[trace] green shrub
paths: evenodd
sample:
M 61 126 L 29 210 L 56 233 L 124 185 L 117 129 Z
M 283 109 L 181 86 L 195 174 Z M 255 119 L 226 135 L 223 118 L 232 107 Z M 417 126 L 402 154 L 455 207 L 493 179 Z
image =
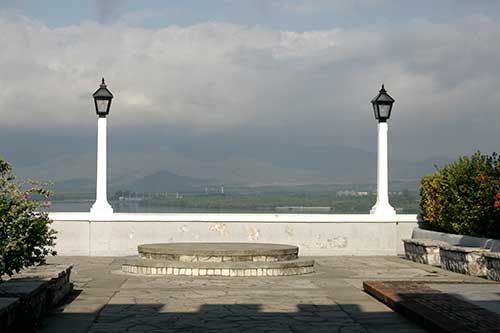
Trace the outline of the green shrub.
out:
M 427 229 L 451 233 L 482 237 L 500 238 L 500 162 L 497 155 L 487 156 L 478 152 L 470 157 L 462 157 L 457 161 L 438 169 L 434 175 L 423 177 L 421 183 L 421 199 L 420 204 L 423 227 Z
M 44 206 L 43 202 L 31 199 L 32 195 L 47 199 L 50 193 L 44 188 L 44 184 L 33 182 L 16 182 L 10 164 L 0 158 L 0 277 L 5 274 L 10 276 L 15 272 L 19 272 L 22 268 L 42 263 L 47 255 L 56 253 L 52 249 L 55 239 L 55 231 L 50 228 L 51 221 L 46 213 L 36 213 L 37 209 Z

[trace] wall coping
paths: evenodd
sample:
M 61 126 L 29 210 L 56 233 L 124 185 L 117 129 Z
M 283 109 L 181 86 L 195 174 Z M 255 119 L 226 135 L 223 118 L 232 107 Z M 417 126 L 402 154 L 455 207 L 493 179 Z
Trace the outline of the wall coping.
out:
M 90 212 L 52 212 L 48 214 L 50 219 L 58 221 L 115 222 L 211 222 L 242 222 L 265 223 L 269 222 L 278 223 L 368 223 L 372 222 L 385 223 L 418 223 L 418 216 L 415 214 L 399 214 L 388 216 L 383 215 L 361 214 L 299 214 L 239 213 L 114 213 L 108 217 L 99 219 L 91 219 Z

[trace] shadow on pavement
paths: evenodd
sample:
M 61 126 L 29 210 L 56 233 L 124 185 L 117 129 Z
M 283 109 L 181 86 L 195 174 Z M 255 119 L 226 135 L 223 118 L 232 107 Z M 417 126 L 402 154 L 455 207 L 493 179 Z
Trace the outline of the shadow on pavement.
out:
M 355 304 L 328 305 L 306 304 L 298 304 L 296 312 L 271 312 L 263 311 L 260 304 L 204 304 L 199 307 L 196 312 L 170 312 L 167 305 L 161 304 L 108 304 L 95 313 L 54 313 L 46 319 L 52 322 L 49 331 L 46 323 L 41 325 L 41 332 L 195 332 L 367 332 L 399 331 L 401 317 L 395 313 L 364 312 Z M 421 330 L 416 327 L 404 332 L 420 332 Z

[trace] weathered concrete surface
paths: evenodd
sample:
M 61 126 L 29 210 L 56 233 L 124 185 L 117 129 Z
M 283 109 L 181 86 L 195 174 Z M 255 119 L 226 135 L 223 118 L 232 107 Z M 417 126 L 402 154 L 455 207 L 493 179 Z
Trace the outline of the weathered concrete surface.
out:
M 421 328 L 410 322 L 362 291 L 362 281 L 378 279 L 441 281 L 485 281 L 480 279 L 455 273 L 393 257 L 339 257 L 314 257 L 317 263 L 317 273 L 302 276 L 259 278 L 189 277 L 153 277 L 124 275 L 118 273 L 125 258 L 99 257 L 57 257 L 50 260 L 60 262 L 72 262 L 74 266 L 72 275 L 76 288 L 80 290 L 74 294 L 74 299 L 44 320 L 41 332 L 122 332 L 126 331 L 147 332 L 221 332 L 260 331 L 287 332 L 422 332 Z
M 300 255 L 330 255 L 395 255 L 404 253 L 402 239 L 411 237 L 412 231 L 417 225 L 417 215 L 396 215 L 389 220 L 385 220 L 370 214 L 349 215 L 323 214 L 158 214 L 116 213 L 107 221 L 90 221 L 87 213 L 51 213 L 50 217 L 54 220 L 52 227 L 59 232 L 56 249 L 60 255 L 124 256 L 137 254 L 137 245 L 142 244 L 173 242 L 233 242 L 290 244 L 300 247 Z

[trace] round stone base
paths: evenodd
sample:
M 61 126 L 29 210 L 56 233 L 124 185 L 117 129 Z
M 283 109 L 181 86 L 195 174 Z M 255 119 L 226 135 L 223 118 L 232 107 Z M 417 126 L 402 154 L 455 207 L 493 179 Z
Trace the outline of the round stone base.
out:
M 260 262 L 186 262 L 157 260 L 153 259 L 133 258 L 126 261 L 122 266 L 122 271 L 127 273 L 147 275 L 173 275 L 196 276 L 214 276 L 237 277 L 243 277 L 284 276 L 306 274 L 314 272 L 314 260 L 297 259 L 288 261 Z
M 138 246 L 139 257 L 128 259 L 122 266 L 122 271 L 126 273 L 149 275 L 174 275 L 197 276 L 255 277 L 266 276 L 283 276 L 305 274 L 314 272 L 314 261 L 298 259 L 298 246 L 278 244 L 252 243 L 167 243 L 163 244 L 144 244 Z
M 254 243 L 167 243 L 163 244 L 144 244 L 138 246 L 139 257 L 146 259 L 154 259 L 170 261 L 193 262 L 244 262 L 248 261 L 253 262 L 284 261 L 294 260 L 298 258 L 298 247 L 296 246 L 278 244 Z

